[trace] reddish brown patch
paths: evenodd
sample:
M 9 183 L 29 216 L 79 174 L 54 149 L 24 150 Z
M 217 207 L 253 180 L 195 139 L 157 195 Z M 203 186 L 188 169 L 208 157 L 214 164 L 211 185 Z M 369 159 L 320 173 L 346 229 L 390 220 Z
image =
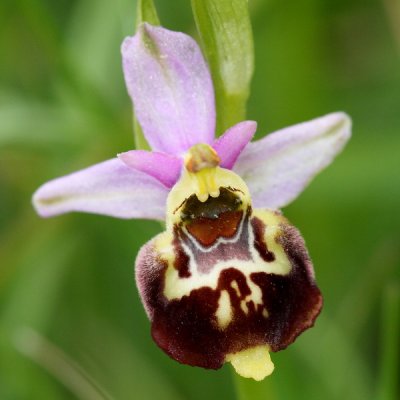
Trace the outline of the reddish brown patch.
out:
M 191 235 L 203 246 L 209 246 L 215 243 L 217 239 L 221 237 L 226 238 L 232 238 L 236 233 L 243 215 L 243 211 L 227 211 L 218 215 L 218 218 L 212 218 L 200 217 L 187 224 L 186 228 Z

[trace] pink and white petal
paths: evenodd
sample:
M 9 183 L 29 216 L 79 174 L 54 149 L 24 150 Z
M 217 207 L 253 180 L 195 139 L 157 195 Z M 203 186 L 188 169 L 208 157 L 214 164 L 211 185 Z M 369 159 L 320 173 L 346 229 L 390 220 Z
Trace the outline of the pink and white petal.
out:
M 181 173 L 183 160 L 182 159 L 165 153 L 144 151 L 145 150 L 132 150 L 118 155 L 118 157 L 123 163 L 129 167 L 152 176 L 169 188 L 170 188 L 176 183 L 179 178 Z
M 254 206 L 276 209 L 286 206 L 299 195 L 315 175 L 325 168 L 344 147 L 351 135 L 351 120 L 345 113 L 337 112 L 306 122 L 277 131 L 258 141 L 249 144 L 240 155 L 234 169 L 246 182 L 250 190 Z
M 33 197 L 33 204 L 38 214 L 43 217 L 49 217 L 69 212 L 76 211 L 107 215 L 119 218 L 139 218 L 163 220 L 165 216 L 165 205 L 169 189 L 152 176 L 128 167 L 121 161 L 116 158 L 92 166 L 77 172 L 47 182 L 36 191 Z
M 178 155 L 182 155 L 188 148 L 197 143 L 212 143 L 215 129 L 215 104 L 213 86 L 209 70 L 198 45 L 191 37 L 182 33 L 172 31 L 159 27 L 154 27 L 145 23 L 140 26 L 135 36 L 126 38 L 122 45 L 123 68 L 127 87 L 134 104 L 136 115 L 146 138 L 153 150 Z
M 214 142 L 213 147 L 217 152 L 221 160 L 220 166 L 227 169 L 232 169 L 241 152 L 252 139 L 257 129 L 257 123 L 254 121 L 243 121 L 231 127 L 219 138 Z

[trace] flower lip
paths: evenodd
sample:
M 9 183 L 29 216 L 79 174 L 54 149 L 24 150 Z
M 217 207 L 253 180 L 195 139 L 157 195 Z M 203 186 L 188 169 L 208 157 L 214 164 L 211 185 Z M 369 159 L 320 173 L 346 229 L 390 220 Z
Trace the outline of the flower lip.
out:
M 268 361 L 268 351 L 279 351 L 292 343 L 301 332 L 313 325 L 322 305 L 322 298 L 311 273 L 312 265 L 302 239 L 297 230 L 279 213 L 263 210 L 254 210 L 241 222 L 242 227 L 231 240 L 218 240 L 215 245 L 205 246 L 191 238 L 179 221 L 142 248 L 136 263 L 136 278 L 141 295 L 152 324 L 152 335 L 157 344 L 169 355 L 181 363 L 215 369 L 220 368 L 225 361 L 232 362 L 238 372 L 244 376 L 260 379 L 272 372 L 272 364 L 261 373 L 259 363 Z M 262 258 L 262 249 L 255 245 L 265 241 L 265 249 L 273 253 L 274 257 L 268 259 Z M 259 220 L 261 229 L 255 229 L 254 220 Z

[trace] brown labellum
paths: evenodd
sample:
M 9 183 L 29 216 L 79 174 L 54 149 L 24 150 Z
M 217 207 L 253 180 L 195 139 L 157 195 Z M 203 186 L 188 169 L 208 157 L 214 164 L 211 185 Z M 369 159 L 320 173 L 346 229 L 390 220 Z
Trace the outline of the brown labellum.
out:
M 181 363 L 208 368 L 217 369 L 221 367 L 229 354 L 235 353 L 260 345 L 267 345 L 271 351 L 281 350 L 293 342 L 298 335 L 313 324 L 322 307 L 322 297 L 314 281 L 313 268 L 303 240 L 298 231 L 279 213 L 267 210 L 252 210 L 242 193 L 226 187 L 220 189 L 220 195 L 201 203 L 194 195 L 189 197 L 179 209 L 180 216 L 170 229 L 154 238 L 142 248 L 136 262 L 136 277 L 141 296 L 152 324 L 152 335 L 155 341 L 167 354 Z

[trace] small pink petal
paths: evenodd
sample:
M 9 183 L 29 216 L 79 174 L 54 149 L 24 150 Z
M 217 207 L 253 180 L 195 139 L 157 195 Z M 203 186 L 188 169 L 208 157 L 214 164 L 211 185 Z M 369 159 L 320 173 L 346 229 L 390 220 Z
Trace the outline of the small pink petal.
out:
M 182 167 L 182 159 L 165 153 L 144 151 L 145 150 L 132 150 L 118 155 L 118 157 L 123 163 L 129 167 L 147 174 L 157 179 L 167 187 L 170 188 L 176 183 L 179 178 Z
M 192 146 L 197 143 L 206 143 L 211 144 L 214 137 L 215 123 L 215 108 L 213 87 L 209 71 L 200 49 L 195 41 L 187 35 L 147 24 L 142 24 L 135 36 L 126 38 L 122 46 L 123 68 L 127 87 L 134 104 L 136 115 L 146 138 L 153 150 L 177 155 L 181 155 Z
M 39 215 L 43 217 L 49 217 L 69 212 L 76 211 L 107 215 L 120 218 L 142 218 L 163 220 L 165 216 L 165 206 L 168 193 L 168 189 L 154 177 L 128 167 L 118 159 L 112 159 L 71 174 L 50 181 L 41 186 L 35 193 L 33 197 L 33 204 Z
M 254 121 L 243 121 L 231 127 L 219 138 L 214 142 L 213 147 L 217 152 L 221 160 L 220 166 L 227 169 L 232 169 L 237 159 L 244 148 L 252 140 L 257 128 L 257 123 Z
M 260 140 L 249 144 L 240 155 L 234 169 L 245 181 L 249 187 L 254 207 L 264 207 L 276 209 L 286 206 L 300 194 L 316 174 L 330 164 L 335 157 L 343 148 L 351 136 L 351 119 L 344 113 L 334 113 L 303 123 L 286 128 L 271 134 Z

